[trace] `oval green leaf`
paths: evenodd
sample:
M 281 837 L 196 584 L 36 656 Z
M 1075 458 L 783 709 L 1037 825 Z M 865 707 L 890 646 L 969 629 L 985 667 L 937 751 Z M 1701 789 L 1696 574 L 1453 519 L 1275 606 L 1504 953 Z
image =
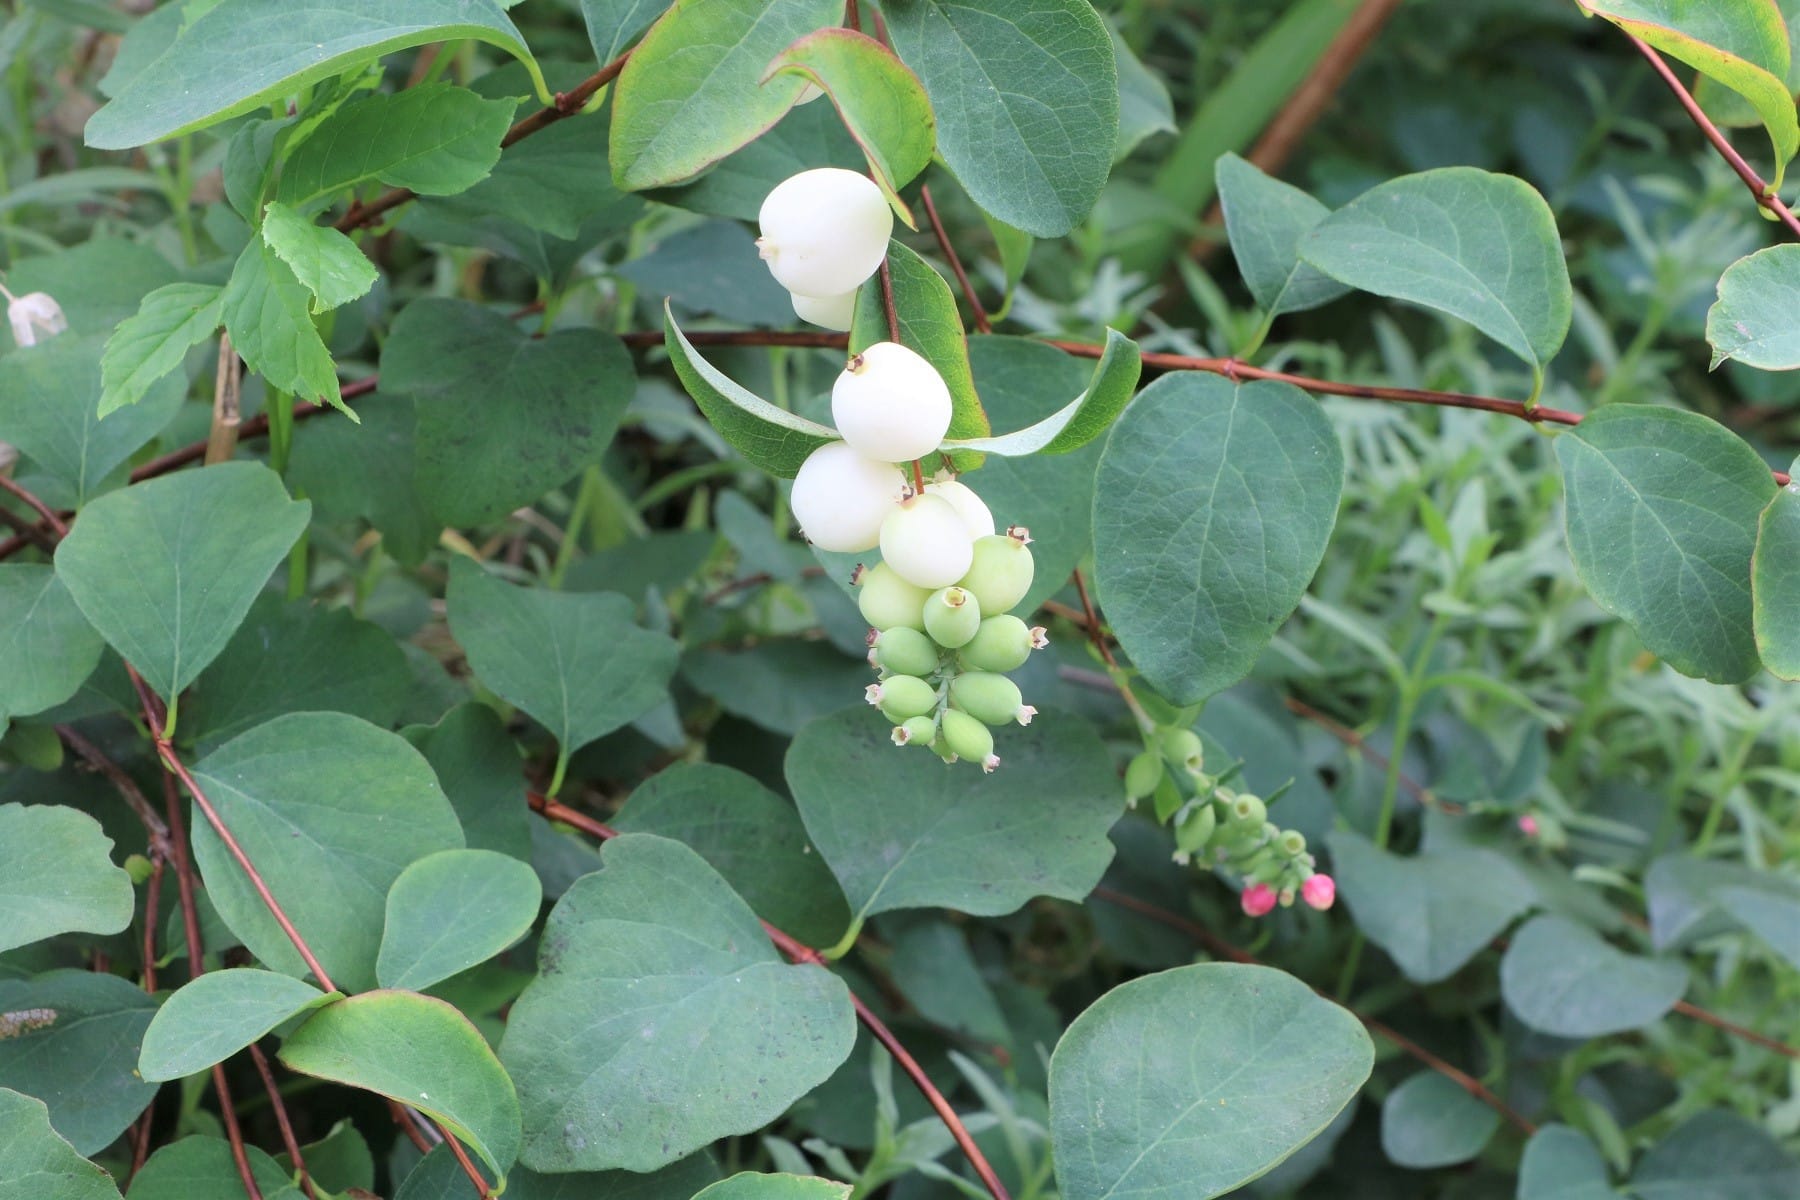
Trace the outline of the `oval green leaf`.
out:
M 121 977 L 84 970 L 54 970 L 28 980 L 0 979 L 0 1014 L 7 1014 L 8 1036 L 0 1036 L 0 1089 L 12 1089 L 44 1102 L 53 1128 L 82 1154 L 95 1155 L 112 1143 L 154 1098 L 159 1085 L 145 1081 L 135 1071 L 139 1045 L 156 1007 L 155 999 Z
M 1610 1183 L 1605 1159 L 1586 1135 L 1566 1125 L 1552 1124 L 1541 1127 L 1527 1142 L 1518 1175 L 1517 1200 L 1617 1200 L 1618 1194 Z
M 234 1158 L 233 1147 L 222 1137 L 192 1135 L 160 1147 L 130 1180 L 130 1200 L 243 1200 L 246 1192 Z M 265 1200 L 309 1200 L 275 1160 L 252 1144 L 242 1147 L 252 1175 Z
M 497 955 L 525 934 L 536 919 L 543 892 L 537 876 L 528 863 L 491 850 L 457 849 L 433 853 L 411 863 L 394 882 L 387 896 L 385 929 L 377 964 L 377 977 L 383 987 L 419 991 Z
M 138 1071 L 146 1080 L 161 1082 L 194 1074 L 228 1058 L 306 1009 L 341 998 L 341 993 L 326 993 L 290 976 L 253 968 L 237 968 L 210 972 L 190 981 L 170 996 L 158 1010 L 144 1036 L 138 1059 Z
M 1800 369 L 1800 245 L 1785 244 L 1758 251 L 1733 263 L 1719 279 L 1717 299 L 1706 315 L 1706 338 L 1713 348 L 1712 368 L 1731 359 L 1762 370 L 1781 371 Z
M 73 1146 L 51 1127 L 47 1107 L 42 1101 L 6 1088 L 0 1088 L 0 1128 L 8 1132 L 0 1142 L 0 1195 L 29 1197 L 33 1200 L 119 1200 L 120 1193 L 106 1170 L 82 1157 Z
M 1626 954 L 1611 946 L 1590 929 L 1560 916 L 1541 913 L 1514 934 L 1501 961 L 1501 991 L 1509 1009 L 1528 1026 L 1562 1038 L 1591 1038 L 1638 1029 L 1664 1016 L 1681 999 L 1688 986 L 1688 970 L 1678 961 L 1648 959 Z
M 111 861 L 113 842 L 94 818 L 70 806 L 0 804 L 0 914 L 0 952 L 67 932 L 118 934 L 131 924 L 136 899 L 129 874 Z
M 706 1187 L 695 1195 L 691 1200 L 846 1200 L 852 1190 L 852 1185 L 817 1177 L 786 1174 L 764 1174 L 742 1172 Z
M 1328 208 L 1306 192 L 1273 178 L 1236 154 L 1227 153 L 1218 159 L 1215 169 L 1216 184 L 1230 244 L 1244 282 L 1267 317 L 1313 309 L 1346 294 L 1349 288 L 1300 260 L 1302 238 L 1331 214 Z
M 1469 1093 L 1451 1079 L 1434 1071 L 1421 1071 L 1409 1078 L 1387 1095 L 1381 1110 L 1381 1142 L 1384 1153 L 1393 1164 L 1412 1169 L 1431 1169 L 1467 1162 L 1478 1155 L 1499 1128 L 1500 1114 Z
M 1630 1179 L 1631 1193 L 1640 1200 L 1788 1200 L 1800 1192 L 1800 1166 L 1767 1131 L 1734 1112 L 1708 1108 L 1695 1114 L 1647 1150 Z
M 946 440 L 945 448 L 974 450 L 1006 457 L 1020 457 L 1036 454 L 1064 454 L 1081 448 L 1104 434 L 1130 402 L 1141 374 L 1142 360 L 1137 344 L 1116 330 L 1108 329 L 1105 349 L 1086 390 L 1068 404 L 1042 420 L 1015 433 L 991 437 Z

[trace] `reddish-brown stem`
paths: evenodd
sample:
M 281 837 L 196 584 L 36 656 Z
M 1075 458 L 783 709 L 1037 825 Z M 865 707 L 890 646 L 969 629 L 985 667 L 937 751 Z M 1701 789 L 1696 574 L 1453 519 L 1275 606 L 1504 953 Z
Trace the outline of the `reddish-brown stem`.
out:
M 440 1123 L 434 1122 L 461 1168 L 474 1185 L 477 1195 L 484 1200 L 492 1200 L 493 1194 L 488 1183 L 470 1159 L 467 1153 L 454 1135 Z
M 156 813 L 135 780 L 94 744 L 70 725 L 57 725 L 55 730 L 61 740 L 93 770 L 101 774 L 109 781 L 145 827 L 153 861 L 168 857 L 170 849 L 170 829 Z
M 1626 36 L 1657 73 L 1707 139 L 1746 185 L 1758 205 L 1772 213 L 1796 236 L 1800 236 L 1800 220 L 1772 189 L 1735 149 L 1717 126 L 1704 112 L 1692 94 L 1654 48 L 1627 31 Z
M 890 341 L 897 343 L 901 342 L 901 331 L 895 301 L 891 269 L 888 260 L 884 257 L 880 269 L 881 292 Z
M 221 1117 L 225 1127 L 233 1158 L 249 1200 L 262 1200 L 262 1195 L 256 1182 L 247 1158 L 244 1139 L 235 1110 L 234 1102 L 227 1082 L 222 1063 L 215 1063 L 211 1069 L 211 1074 L 220 1103 Z
M 10 545 L 14 542 L 27 542 L 38 545 L 41 549 L 53 550 L 54 544 L 48 530 L 42 527 L 41 523 L 34 523 L 6 508 L 0 508 L 0 522 L 15 530 L 18 535 L 5 544 Z
M 1383 772 L 1391 766 L 1388 757 L 1370 746 L 1364 736 L 1295 697 L 1284 697 L 1284 704 L 1290 711 L 1323 729 Z M 1421 804 L 1451 813 L 1464 811 L 1460 805 L 1440 799 L 1432 791 L 1401 772 L 1398 782 Z
M 154 1116 L 154 1096 L 133 1127 L 131 1138 L 132 1150 L 132 1160 L 124 1182 L 128 1191 L 130 1182 L 141 1169 L 148 1157 L 152 1124 Z
M 194 875 L 177 791 L 172 777 L 165 773 L 163 777 L 165 814 L 169 829 L 172 857 L 176 870 L 179 898 L 187 947 L 188 971 L 191 980 L 203 973 L 203 950 L 194 885 Z
M 267 1059 L 260 1048 L 253 1041 L 247 1049 L 265 1088 L 283 1145 L 299 1178 L 300 1186 L 312 1200 L 317 1200 L 317 1194 L 307 1169 L 299 1143 L 295 1135 L 286 1107 Z
M 1008 1193 L 958 1114 L 916 1061 L 880 1019 L 852 993 L 851 1000 L 858 1019 L 889 1052 L 932 1107 L 960 1147 L 994 1200 L 1009 1200 Z M 602 840 L 617 836 L 617 831 L 604 823 L 532 791 L 528 796 L 529 805 L 546 818 L 565 823 Z M 814 949 L 805 945 L 766 921 L 761 921 L 762 926 L 772 943 L 793 962 L 828 967 L 827 961 Z
M 912 469 L 915 494 L 923 495 L 925 489 L 925 482 L 923 478 L 921 461 L 914 459 L 912 463 Z
M 141 941 L 142 974 L 142 985 L 145 992 L 153 994 L 157 989 L 157 977 L 156 932 L 159 915 L 161 886 L 165 868 L 165 862 L 158 858 L 152 860 L 150 874 L 146 884 L 144 923 Z
M 1674 1011 L 1781 1055 L 1791 1060 L 1800 1061 L 1800 1049 L 1783 1043 L 1703 1009 L 1682 999 L 1675 1004 Z
M 921 200 L 935 237 L 971 309 L 973 321 L 978 331 L 984 334 L 992 333 L 992 325 L 989 317 L 978 297 L 961 260 L 955 249 L 939 216 L 928 185 L 921 185 Z
M 1118 670 L 1119 665 L 1104 633 L 1097 610 L 1088 590 L 1083 572 L 1078 568 L 1071 573 L 1071 579 L 1076 589 L 1082 609 L 1083 624 L 1089 639 L 1108 666 Z
M 391 1114 L 395 1122 L 402 1130 L 421 1153 L 429 1153 L 433 1145 L 418 1129 L 411 1118 L 409 1109 L 394 1100 L 388 1098 L 387 1103 Z
M 844 18 L 844 27 L 861 32 L 862 29 L 858 0 L 846 0 Z
M 33 493 L 6 475 L 0 473 L 0 489 L 10 493 L 37 512 L 44 523 L 57 539 L 67 534 L 67 526 L 56 513 Z

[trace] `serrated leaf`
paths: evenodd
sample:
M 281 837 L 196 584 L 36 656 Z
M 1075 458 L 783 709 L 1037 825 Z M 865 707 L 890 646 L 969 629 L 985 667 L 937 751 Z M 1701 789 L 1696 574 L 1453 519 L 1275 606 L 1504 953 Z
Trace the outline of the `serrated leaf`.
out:
M 86 144 L 99 149 L 124 149 L 184 134 L 258 108 L 274 98 L 294 92 L 392 52 L 427 43 L 470 39 L 491 45 L 524 62 L 542 101 L 552 99 L 520 34 L 496 0 L 289 0 L 274 6 L 259 0 L 222 0 L 188 23 L 167 49 L 136 72 L 87 123 Z
M 33 715 L 73 697 L 98 663 L 105 643 L 84 618 L 60 579 L 47 564 L 0 564 L 0 726 L 10 717 Z
M 896 241 L 891 243 L 887 260 L 899 329 L 899 342 L 920 354 L 937 370 L 951 393 L 953 409 L 947 436 L 958 440 L 990 436 L 991 428 L 976 391 L 968 356 L 967 341 L 955 300 L 946 281 L 917 253 Z M 887 320 L 880 272 L 862 285 L 857 300 L 848 345 L 852 355 L 877 342 L 893 340 Z M 979 464 L 979 455 L 967 451 L 961 456 L 967 469 Z
M 1616 1200 L 1617 1193 L 1610 1184 L 1605 1159 L 1585 1134 L 1566 1125 L 1552 1124 L 1541 1127 L 1527 1142 L 1518 1175 L 1517 1200 Z
M 808 456 L 821 446 L 840 439 L 834 429 L 805 419 L 765 401 L 729 379 L 699 355 L 675 322 L 670 306 L 665 302 L 665 345 L 679 379 L 714 429 L 751 464 L 782 478 L 793 478 Z
M 1639 1028 L 1661 1018 L 1680 1000 L 1688 985 L 1688 971 L 1680 962 L 1640 958 L 1622 953 L 1587 928 L 1558 915 L 1539 914 L 1514 934 L 1501 961 L 1501 990 L 1509 1009 L 1531 1028 L 1563 1038 L 1592 1038 Z
M 319 1010 L 284 1042 L 278 1056 L 291 1070 L 378 1093 L 412 1107 L 443 1123 L 453 1135 L 466 1143 L 502 1179 L 517 1158 L 520 1141 L 519 1103 L 512 1082 L 481 1035 L 456 1008 L 442 1000 L 405 991 L 378 990 L 341 1000 Z
M 1641 1200 L 1789 1200 L 1800 1188 L 1800 1166 L 1765 1130 L 1733 1112 L 1710 1108 L 1694 1114 L 1646 1152 L 1630 1179 L 1631 1192 Z
M 191 767 L 195 779 L 287 915 L 337 986 L 349 993 L 374 986 L 388 889 L 410 863 L 435 851 L 462 847 L 464 836 L 427 762 L 403 739 L 351 716 L 333 713 L 295 713 L 266 722 L 224 744 Z M 308 968 L 207 820 L 191 820 L 195 857 L 211 900 L 231 929 L 268 968 L 303 978 Z
M 825 28 L 798 39 L 772 60 L 763 81 L 779 73 L 796 74 L 821 89 L 836 107 L 847 129 L 863 150 L 872 175 L 899 216 L 914 229 L 918 222 L 897 192 L 928 166 L 935 146 L 935 117 L 921 81 L 884 45 L 861 32 L 845 28 Z
M 316 403 L 327 403 L 354 417 L 343 403 L 334 361 L 312 320 L 313 295 L 263 239 L 255 236 L 241 252 L 222 296 L 222 318 L 237 353 L 249 368 L 264 376 L 269 385 Z
M 1754 637 L 1751 568 L 1759 518 L 1776 491 L 1768 467 L 1746 443 L 1719 424 L 1697 413 L 1646 405 L 1614 404 L 1601 410 L 1555 440 L 1567 498 L 1565 527 L 1578 576 L 1602 607 L 1629 622 L 1652 652 L 1682 673 L 1719 682 L 1742 682 L 1760 668 Z
M 1306 192 L 1271 177 L 1235 154 L 1221 155 L 1215 169 L 1217 189 L 1232 250 L 1245 283 L 1267 317 L 1316 308 L 1347 293 L 1351 289 L 1300 260 L 1301 239 L 1331 214 L 1329 209 Z
M 1045 419 L 1014 433 L 993 437 L 946 440 L 946 448 L 975 450 L 1011 458 L 1037 454 L 1057 455 L 1077 450 L 1104 434 L 1132 399 L 1143 366 L 1138 344 L 1109 327 L 1104 352 L 1084 393 Z
M 1288 974 L 1262 966 L 1210 963 L 1150 974 L 1113 989 L 1078 1017 L 1059 1041 L 1050 1064 L 1050 1122 L 1058 1182 L 1065 1200 L 1113 1200 L 1127 1196 L 1151 1200 L 1201 1200 L 1223 1194 L 1268 1172 L 1323 1130 L 1370 1076 L 1374 1047 L 1357 1019 Z
M 144 297 L 137 313 L 120 324 L 107 341 L 101 360 L 103 387 L 97 411 L 102 419 L 117 409 L 139 403 L 150 391 L 152 386 L 181 366 L 190 348 L 211 337 L 222 323 L 222 287 L 207 284 L 175 283 L 157 289 Z
M 842 18 L 841 0 L 677 0 L 637 45 L 617 80 L 610 144 L 612 176 L 620 190 L 632 191 L 682 182 L 750 141 L 779 120 L 806 85 L 792 75 L 761 83 L 770 62 L 796 39 Z
M 270 202 L 264 209 L 261 233 L 264 243 L 287 265 L 301 285 L 313 295 L 312 312 L 317 313 L 337 308 L 367 293 L 380 273 L 348 236 L 333 228 L 315 224 L 287 204 Z
M 0 926 L 0 952 L 68 932 L 119 933 L 130 925 L 136 901 L 130 876 L 111 861 L 112 841 L 94 818 L 74 808 L 43 804 L 28 806 L 14 803 L 0 805 L 0 912 L 7 914 Z
M 144 1081 L 135 1072 L 138 1046 L 156 1008 L 156 1000 L 120 976 L 64 968 L 26 980 L 0 979 L 0 1012 L 12 1016 L 12 1036 L 0 1037 L 0 1089 L 11 1089 L 45 1102 L 53 1128 L 81 1154 L 96 1155 L 114 1141 L 154 1097 L 158 1085 Z
M 1800 245 L 1786 244 L 1763 249 L 1734 262 L 1720 277 L 1716 301 L 1706 313 L 1706 338 L 1713 348 L 1712 368 L 1732 359 L 1762 370 L 1779 371 L 1800 369 L 1800 317 L 1795 306 L 1800 305 Z
M 253 968 L 234 968 L 201 974 L 177 990 L 159 1008 L 144 1035 L 138 1058 L 138 1071 L 147 1081 L 162 1082 L 197 1073 L 249 1046 L 292 1017 L 308 1009 L 341 998 L 340 993 L 326 993 L 290 976 Z
M 43 1200 L 118 1200 L 120 1193 L 106 1170 L 85 1159 L 51 1127 L 47 1108 L 42 1101 L 6 1088 L 0 1088 L 0 1147 L 0 1194 Z
M 1418 1072 L 1390 1092 L 1383 1103 L 1381 1113 L 1381 1144 L 1390 1162 L 1411 1169 L 1434 1169 L 1475 1159 L 1499 1127 L 1500 1115 L 1446 1076 L 1429 1070 Z
M 1432 308 L 1470 323 L 1529 364 L 1541 386 L 1542 371 L 1564 341 L 1572 320 L 1572 290 L 1553 214 L 1541 195 L 1523 180 L 1467 167 L 1450 167 L 1404 176 L 1374 187 L 1318 223 L 1301 241 L 1301 259 L 1350 287 Z
M 490 850 L 454 849 L 428 855 L 408 865 L 388 891 L 385 924 L 376 974 L 382 987 L 420 991 L 492 957 L 526 934 L 537 917 L 542 891 L 530 864 Z
M 1062 237 L 1087 217 L 1107 179 L 1119 128 L 1119 89 L 1111 37 L 1087 0 L 890 0 L 883 7 L 894 48 L 923 81 L 937 115 L 939 152 L 964 188 L 981 208 L 1016 228 L 1041 237 Z
M 521 1161 L 539 1171 L 655 1170 L 723 1136 L 758 1129 L 830 1075 L 852 1049 L 856 1025 L 845 984 L 819 966 L 784 964 L 748 907 L 699 856 L 677 842 L 647 834 L 626 834 L 602 849 L 602 869 L 577 881 L 552 910 L 541 943 L 539 974 L 510 1011 L 502 1058 L 519 1083 L 526 1132 Z
M 1003 729 L 995 740 L 1002 765 L 989 777 L 965 763 L 950 771 L 930 753 L 904 752 L 890 742 L 890 725 L 874 710 L 858 705 L 803 727 L 789 748 L 784 771 L 808 831 L 859 918 L 897 909 L 941 906 L 984 917 L 1011 913 L 1037 895 L 1079 901 L 1097 883 L 1113 853 L 1105 833 L 1121 812 L 1123 800 L 1111 762 L 1088 722 L 1056 712 L 1040 713 L 1029 727 Z
M 307 524 L 311 506 L 289 498 L 278 476 L 260 463 L 236 462 L 163 476 L 92 501 L 56 551 L 56 570 L 88 621 L 165 700 L 175 697 L 223 650 L 276 565 L 280 563 Z
M 1175 703 L 1195 703 L 1240 680 L 1298 604 L 1324 553 L 1336 519 L 1344 467 L 1336 433 L 1314 399 L 1291 385 L 1267 382 L 1240 384 L 1212 375 L 1177 373 L 1163 377 L 1142 392 L 1115 424 L 1102 454 L 1094 501 L 1095 580 L 1108 620 L 1137 668 L 1158 692 Z

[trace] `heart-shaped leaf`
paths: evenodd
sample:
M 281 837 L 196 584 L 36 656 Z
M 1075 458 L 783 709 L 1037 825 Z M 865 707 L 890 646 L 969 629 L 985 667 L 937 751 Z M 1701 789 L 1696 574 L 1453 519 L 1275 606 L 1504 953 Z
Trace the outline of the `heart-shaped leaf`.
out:
M 539 879 L 528 863 L 491 850 L 457 849 L 436 852 L 412 862 L 397 878 L 387 894 L 385 924 L 376 973 L 382 987 L 419 991 L 481 963 L 514 943 L 529 930 L 537 916 L 541 898 Z
M 1800 369 L 1800 256 L 1800 245 L 1788 244 L 1763 249 L 1734 262 L 1719 279 L 1716 301 L 1706 313 L 1706 338 L 1713 348 L 1712 367 L 1731 359 L 1762 370 L 1781 371 Z
M 1684 994 L 1688 983 L 1688 970 L 1679 962 L 1641 958 L 1618 951 L 1586 927 L 1554 914 L 1539 914 L 1512 937 L 1501 963 L 1501 991 L 1511 1011 L 1533 1029 L 1566 1038 L 1596 1037 L 1640 1028 L 1664 1016 Z
M 0 1193 L 39 1200 L 119 1200 L 119 1191 L 106 1170 L 82 1157 L 71 1144 L 51 1127 L 47 1107 L 41 1100 L 0 1087 L 0 1128 L 9 1132 L 0 1145 Z
M 1131 401 L 1141 374 L 1142 362 L 1138 344 L 1109 327 L 1104 351 L 1086 390 L 1068 404 L 1042 420 L 1015 433 L 991 437 L 946 440 L 946 448 L 974 450 L 1009 457 L 1021 457 L 1036 454 L 1058 455 L 1079 449 L 1103 435 Z
M 326 993 L 290 976 L 253 968 L 237 968 L 204 973 L 178 989 L 157 1011 L 145 1033 L 138 1057 L 138 1071 L 145 1079 L 159 1083 L 203 1071 L 257 1041 L 279 1025 L 307 1009 L 341 998 L 341 993 Z
M 1432 1169 L 1469 1161 L 1477 1156 L 1499 1128 L 1500 1115 L 1448 1077 L 1430 1070 L 1416 1073 L 1388 1094 L 1381 1111 L 1381 1142 L 1383 1151 L 1393 1164 L 1413 1169 Z
M 112 841 L 94 818 L 74 808 L 54 805 L 0 804 L 0 909 L 7 917 L 0 925 L 0 952 L 70 931 L 115 934 L 129 927 L 136 902 L 130 875 L 111 861 Z

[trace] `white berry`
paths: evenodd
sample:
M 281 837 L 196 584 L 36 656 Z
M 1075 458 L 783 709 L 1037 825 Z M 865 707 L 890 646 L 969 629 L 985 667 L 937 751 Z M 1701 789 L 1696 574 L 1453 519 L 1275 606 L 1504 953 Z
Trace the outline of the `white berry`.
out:
M 896 342 L 877 342 L 856 355 L 835 382 L 832 391 L 832 415 L 839 432 L 854 449 L 868 457 L 887 462 L 902 462 L 919 459 L 939 448 L 947 431 L 952 417 L 952 401 L 947 385 L 929 361 L 911 349 Z
M 956 582 L 969 570 L 973 556 L 973 538 L 951 503 L 938 496 L 927 494 L 910 497 L 887 516 L 880 529 L 880 544 L 884 561 L 904 580 L 922 588 L 938 589 Z
M 829 329 L 842 332 L 851 329 L 856 292 L 852 291 L 839 296 L 810 297 L 795 293 L 790 293 L 795 313 L 801 320 Z
M 855 553 L 871 549 L 878 544 L 886 517 L 895 512 L 906 491 L 906 479 L 896 467 L 861 456 L 845 443 L 833 442 L 814 450 L 802 465 L 794 481 L 790 502 L 793 514 L 810 542 L 824 550 Z
M 813 297 L 839 296 L 855 290 L 877 270 L 885 257 L 893 222 L 892 211 L 880 190 L 869 178 L 842 168 L 817 168 L 792 176 L 771 191 L 761 206 L 759 250 L 775 278 L 791 292 Z
M 973 490 L 961 482 L 951 479 L 941 479 L 926 485 L 925 493 L 939 496 L 948 501 L 957 512 L 973 538 L 991 536 L 995 531 L 995 524 L 990 509 Z

